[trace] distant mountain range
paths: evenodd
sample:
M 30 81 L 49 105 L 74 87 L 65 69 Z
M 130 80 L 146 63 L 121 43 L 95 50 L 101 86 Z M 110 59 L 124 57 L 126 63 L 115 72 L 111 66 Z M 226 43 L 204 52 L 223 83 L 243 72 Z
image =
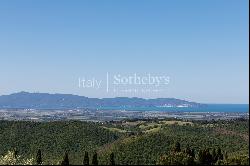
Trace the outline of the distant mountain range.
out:
M 198 107 L 203 104 L 172 98 L 166 98 L 146 99 L 133 97 L 133 98 L 124 97 L 108 98 L 101 98 L 103 99 L 95 98 L 90 98 L 82 96 L 75 95 L 69 94 L 58 94 L 40 93 L 35 93 L 21 92 L 8 95 L 4 95 L 0 96 L 0 108 L 12 108 L 47 109 L 66 109 L 87 108 L 91 108 L 114 107 Z

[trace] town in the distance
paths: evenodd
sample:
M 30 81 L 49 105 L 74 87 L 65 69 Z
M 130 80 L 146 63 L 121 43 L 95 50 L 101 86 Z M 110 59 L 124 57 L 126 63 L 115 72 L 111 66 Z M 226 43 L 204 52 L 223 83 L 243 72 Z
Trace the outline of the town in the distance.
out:
M 248 105 L 217 105 L 203 104 L 171 98 L 150 99 L 132 98 L 108 98 L 104 99 L 90 98 L 68 94 L 59 94 L 37 93 L 20 92 L 9 95 L 0 96 L 0 120 L 14 120 L 37 121 L 47 121 L 70 120 L 91 121 L 95 122 L 118 121 L 122 121 L 130 119 L 162 119 L 171 118 L 185 120 L 212 120 L 239 119 L 237 118 L 249 119 L 249 109 Z

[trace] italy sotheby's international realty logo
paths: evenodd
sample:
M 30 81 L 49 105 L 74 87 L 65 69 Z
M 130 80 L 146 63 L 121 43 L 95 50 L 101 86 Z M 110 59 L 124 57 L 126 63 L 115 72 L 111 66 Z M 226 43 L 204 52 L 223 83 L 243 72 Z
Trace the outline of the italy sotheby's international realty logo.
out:
M 170 77 L 165 75 L 153 74 L 148 73 L 144 74 L 132 73 L 134 74 L 110 74 L 108 71 L 106 74 L 106 78 L 102 79 L 94 77 L 79 77 L 78 80 L 78 87 L 81 88 L 91 88 L 97 90 L 104 88 L 106 88 L 105 89 L 107 93 L 111 92 L 136 93 L 147 93 L 165 91 L 170 82 Z

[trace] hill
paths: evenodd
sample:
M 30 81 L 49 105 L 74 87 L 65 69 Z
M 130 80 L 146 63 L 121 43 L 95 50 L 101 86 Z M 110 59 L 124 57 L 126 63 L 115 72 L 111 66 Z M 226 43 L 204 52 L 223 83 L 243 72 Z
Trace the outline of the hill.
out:
M 39 148 L 43 152 L 44 158 L 51 163 L 61 160 L 61 156 L 68 150 L 71 154 L 71 162 L 75 162 L 80 161 L 84 151 L 91 151 L 105 144 L 112 142 L 116 140 L 120 137 L 119 133 L 115 133 L 108 130 L 102 128 L 99 124 L 90 122 L 65 121 L 63 122 L 60 121 L 56 122 L 42 123 L 19 121 L 0 121 L 0 156 L 10 150 L 16 149 L 18 153 L 26 157 L 33 156 Z
M 210 150 L 214 149 L 221 147 L 223 152 L 230 156 L 237 154 L 248 154 L 248 150 L 249 146 L 248 139 L 249 138 L 247 133 L 248 129 L 248 122 L 232 121 L 204 122 L 193 122 L 189 123 L 180 121 L 171 120 L 169 121 L 145 122 L 138 123 L 135 127 L 134 131 L 140 131 L 140 135 L 131 136 L 125 139 L 118 141 L 109 145 L 109 147 L 104 150 L 100 148 L 100 153 L 104 155 L 103 162 L 105 163 L 108 156 L 104 156 L 113 152 L 117 155 L 116 156 L 118 164 L 125 165 L 129 165 L 146 164 L 152 165 L 157 164 L 158 159 L 164 154 L 166 154 L 171 151 L 172 147 L 176 142 L 180 142 L 181 146 L 183 150 L 188 147 L 194 150 L 195 154 L 199 152 L 197 151 L 207 148 Z M 130 130 L 128 126 L 124 128 L 124 125 L 116 126 L 116 127 Z M 218 131 L 218 129 L 222 129 L 229 132 L 227 133 Z
M 71 164 L 82 164 L 84 152 L 88 151 L 91 160 L 94 152 L 97 152 L 100 165 L 109 163 L 109 154 L 114 153 L 116 163 L 123 165 L 127 164 L 131 165 L 142 164 L 157 164 L 164 155 L 167 155 L 172 151 L 174 143 L 179 142 L 181 151 L 184 151 L 188 147 L 193 150 L 195 154 L 194 159 L 199 161 L 199 152 L 204 149 L 208 149 L 212 154 L 213 149 L 221 148 L 222 153 L 225 157 L 233 160 L 233 162 L 249 161 L 249 151 L 249 138 L 248 134 L 249 128 L 249 120 L 230 120 L 212 121 L 208 122 L 204 121 L 191 121 L 189 122 L 170 119 L 163 120 L 142 120 L 114 122 L 100 123 L 72 121 L 50 122 L 46 122 L 40 123 L 36 122 L 12 121 L 0 121 L 0 156 L 6 154 L 8 150 L 16 149 L 18 153 L 25 158 L 34 158 L 38 149 L 41 149 L 44 163 L 51 164 L 57 164 L 61 162 L 64 154 L 67 150 Z
M 179 106 L 183 106 L 183 105 L 191 107 L 197 107 L 201 105 L 201 104 L 173 98 L 159 98 L 155 99 L 131 98 L 126 97 L 106 98 L 101 99 L 97 98 L 90 98 L 82 96 L 75 95 L 69 94 L 59 94 L 37 93 L 20 92 L 8 95 L 4 95 L 0 96 L 0 108 L 13 108 L 48 109 L 64 109 L 87 108 L 91 108 L 108 107 L 112 106 L 113 107 L 151 107 L 172 106 L 174 107 Z

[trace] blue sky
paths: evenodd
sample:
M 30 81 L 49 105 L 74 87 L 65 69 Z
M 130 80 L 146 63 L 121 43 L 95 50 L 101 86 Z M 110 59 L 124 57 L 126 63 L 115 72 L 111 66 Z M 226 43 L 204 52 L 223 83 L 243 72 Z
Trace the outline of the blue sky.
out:
M 244 0 L 158 0 L 131 0 L 121 1 L 101 0 L 83 1 L 77 0 L 73 1 L 45 0 L 36 1 L 0 0 L 0 95 L 19 91 L 61 93 L 70 93 L 93 97 L 135 96 L 148 98 L 163 97 L 172 97 L 207 103 L 248 103 L 249 96 L 248 55 L 249 34 L 248 1 Z M 170 83 L 165 91 L 157 93 L 138 94 L 130 93 L 126 94 L 120 93 L 107 93 L 103 90 L 85 89 L 78 87 L 78 77 L 105 79 L 106 72 L 128 75 L 135 73 L 152 73 L 156 75 L 170 75 Z

